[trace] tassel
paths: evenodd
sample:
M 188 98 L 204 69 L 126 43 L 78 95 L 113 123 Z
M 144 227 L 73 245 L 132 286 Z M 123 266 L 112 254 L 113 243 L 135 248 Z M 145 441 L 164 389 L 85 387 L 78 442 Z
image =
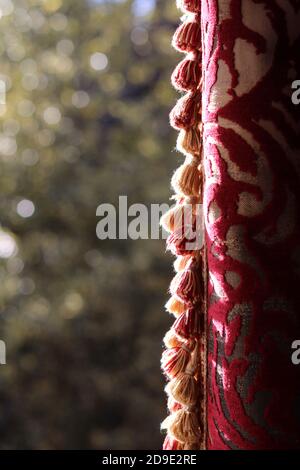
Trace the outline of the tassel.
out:
M 180 409 L 182 409 L 182 405 L 174 400 L 174 398 L 170 395 L 168 398 L 168 410 L 172 413 L 178 411 Z
M 185 409 L 181 409 L 176 412 L 171 414 L 164 420 L 161 426 L 162 429 L 167 429 L 170 436 L 177 440 L 183 444 L 191 443 L 195 443 L 200 440 L 201 432 L 197 415 L 194 411 L 190 411 Z
M 171 437 L 167 435 L 164 441 L 163 446 L 163 450 L 182 450 L 182 445 L 178 441 Z
M 200 156 L 202 148 L 201 132 L 199 127 L 191 127 L 193 128 L 183 129 L 179 132 L 177 140 L 177 150 L 186 155 Z
M 179 26 L 176 31 L 173 37 L 172 44 L 175 49 L 181 52 L 188 52 L 186 53 L 192 52 L 196 50 L 201 50 L 201 32 L 200 17 L 197 21 L 188 21 Z
M 197 207 L 198 203 L 197 198 L 181 198 L 177 201 L 176 205 L 171 207 L 168 211 L 163 214 L 160 219 L 160 224 L 166 232 L 174 232 L 177 228 L 181 227 L 183 223 L 191 223 L 193 219 L 193 215 L 197 213 Z
M 191 352 L 186 345 L 182 345 L 179 347 L 173 347 L 164 351 L 163 352 L 161 360 L 161 367 L 165 374 L 170 377 L 174 377 L 181 372 L 185 370 L 188 363 L 190 359 Z
M 203 379 L 201 365 L 204 358 L 199 354 L 202 349 L 199 338 L 203 319 L 199 311 L 202 305 L 204 284 L 202 278 L 202 259 L 199 251 L 203 247 L 202 184 L 201 164 L 202 152 L 202 113 L 201 104 L 202 73 L 201 56 L 202 52 L 201 39 L 201 0 L 177 0 L 178 7 L 188 14 L 173 36 L 173 48 L 188 54 L 176 67 L 171 78 L 174 87 L 180 91 L 187 91 L 186 95 L 180 98 L 170 113 L 170 124 L 180 131 L 177 141 L 177 149 L 186 155 L 186 160 L 173 175 L 172 183 L 175 193 L 176 206 L 161 218 L 161 224 L 170 234 L 167 240 L 167 248 L 178 257 L 174 264 L 174 268 L 177 273 L 171 282 L 170 289 L 172 296 L 166 304 L 166 309 L 177 317 L 171 330 L 165 335 L 164 342 L 168 349 L 163 352 L 161 366 L 170 381 L 166 388 L 168 395 L 168 407 L 170 414 L 162 424 L 162 429 L 167 429 L 167 435 L 163 446 L 163 450 L 196 450 L 203 446 L 201 434 L 200 413 L 202 394 L 205 387 L 200 388 L 199 384 Z M 186 214 L 186 209 L 189 204 L 193 205 Z
M 167 250 L 169 250 L 175 255 L 188 255 L 192 253 L 196 247 L 196 238 L 195 229 L 190 225 L 186 225 L 176 230 L 168 237 L 166 242 Z
M 165 335 L 163 339 L 163 341 L 165 345 L 167 348 L 171 348 L 180 347 L 183 343 L 183 341 L 179 338 L 175 334 L 173 329 L 170 329 Z
M 191 12 L 196 13 L 201 11 L 201 0 L 177 0 L 177 7 L 183 11 L 184 12 Z
M 186 306 L 182 301 L 177 298 L 173 296 L 172 296 L 168 301 L 165 306 L 166 310 L 170 313 L 176 315 L 174 316 L 178 316 L 181 314 L 186 310 Z
M 176 205 L 175 207 L 171 207 L 168 211 L 163 214 L 160 219 L 160 224 L 163 228 L 164 230 L 168 232 L 172 232 L 174 229 L 175 218 L 177 217 L 179 220 L 181 217 L 182 209 L 182 205 Z M 179 215 L 176 215 L 178 211 Z
M 176 204 L 176 205 L 172 207 L 164 214 L 162 216 L 160 219 L 160 225 L 168 232 L 172 232 L 178 227 L 182 225 L 184 219 L 184 215 L 188 210 L 185 205 L 181 204 Z
M 171 126 L 175 129 L 186 129 L 194 126 L 197 121 L 197 117 L 201 111 L 200 106 L 200 102 L 199 95 L 193 93 L 189 93 L 179 99 L 174 107 L 171 111 L 169 117 Z
M 175 69 L 172 75 L 171 80 L 173 85 L 177 90 L 182 91 L 196 91 L 199 86 L 201 78 L 202 70 L 200 63 L 198 61 L 191 58 L 192 59 L 185 59 L 180 62 Z
M 191 306 L 193 304 L 198 303 L 202 299 L 203 295 L 203 288 L 201 280 L 201 268 L 198 266 L 192 265 L 185 270 L 181 272 L 177 273 L 171 282 L 170 289 L 171 293 L 186 304 Z
M 166 347 L 167 348 L 171 349 L 172 348 L 179 348 L 183 346 L 191 352 L 192 352 L 195 346 L 195 341 L 192 337 L 187 340 L 183 340 L 176 335 L 173 329 L 170 329 L 165 335 L 163 339 L 163 341 Z
M 196 217 L 199 213 L 199 204 L 195 197 L 185 197 L 178 200 L 175 206 L 171 207 L 160 219 L 160 223 L 167 232 L 173 232 L 179 229 L 184 225 L 191 225 L 196 222 Z
M 200 171 L 200 167 L 199 163 L 195 160 L 192 161 L 187 163 L 182 164 L 175 172 L 172 178 L 171 183 L 175 191 L 183 195 L 188 196 L 201 196 L 201 187 L 202 183 Z
M 201 319 L 203 320 L 200 314 L 198 307 L 192 307 L 185 312 L 180 315 L 176 320 L 173 326 L 175 333 L 180 337 L 184 339 L 188 339 L 194 337 L 200 337 L 203 327 L 201 324 Z
M 195 441 L 197 442 L 186 443 L 182 448 L 182 450 L 191 450 L 196 451 L 194 450 L 199 450 L 199 441 Z
M 176 377 L 171 380 L 167 385 L 165 389 L 167 393 L 173 397 L 175 401 L 185 406 L 191 406 L 197 404 L 197 399 L 199 395 L 198 390 L 199 385 L 195 379 L 192 373 L 185 372 L 181 373 L 178 373 Z
M 177 272 L 183 271 L 186 267 L 187 264 L 190 259 L 190 258 L 189 254 L 188 256 L 178 256 L 174 262 L 173 267 L 174 265 L 174 270 Z

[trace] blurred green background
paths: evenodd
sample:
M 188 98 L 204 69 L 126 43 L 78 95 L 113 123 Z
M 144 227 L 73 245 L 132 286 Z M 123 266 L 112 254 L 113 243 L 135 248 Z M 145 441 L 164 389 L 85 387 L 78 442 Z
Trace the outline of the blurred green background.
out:
M 165 414 L 164 382 L 159 367 L 163 336 L 171 321 L 163 308 L 172 271 L 170 256 L 165 255 L 164 240 L 139 240 L 99 241 L 96 236 L 96 207 L 106 201 L 117 205 L 119 195 L 128 195 L 129 203 L 168 203 L 170 195 L 169 179 L 180 158 L 172 151 L 177 134 L 169 128 L 168 114 L 177 99 L 168 79 L 179 58 L 169 45 L 179 17 L 174 0 L 99 1 L 77 0 L 0 0 L 0 79 L 7 85 L 6 104 L 0 104 L 0 275 L 1 339 L 7 343 L 7 364 L 0 366 L 0 449 L 159 449 L 163 440 L 158 427 Z

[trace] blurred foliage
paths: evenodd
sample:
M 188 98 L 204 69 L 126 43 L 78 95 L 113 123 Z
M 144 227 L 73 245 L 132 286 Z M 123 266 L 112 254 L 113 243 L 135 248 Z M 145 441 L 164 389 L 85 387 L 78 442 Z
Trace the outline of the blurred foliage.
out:
M 159 367 L 162 337 L 170 322 L 163 308 L 171 275 L 170 258 L 164 254 L 164 240 L 139 240 L 99 241 L 96 236 L 96 207 L 103 202 L 118 203 L 118 195 L 128 195 L 129 203 L 167 202 L 170 196 L 169 179 L 178 162 L 171 151 L 176 135 L 169 127 L 167 114 L 175 102 L 175 94 L 169 83 L 169 77 L 177 59 L 170 46 L 170 39 L 179 17 L 173 1 L 148 1 L 0 0 L 0 52 L 1 56 L 0 79 L 7 85 L 6 104 L 0 104 L 0 170 L 1 188 L 0 211 L 0 292 L 1 324 L 0 337 L 7 345 L 7 364 L 0 367 L 0 448 L 5 449 L 59 449 L 82 448 L 109 449 L 153 449 L 161 447 L 159 424 L 165 413 L 164 383 Z

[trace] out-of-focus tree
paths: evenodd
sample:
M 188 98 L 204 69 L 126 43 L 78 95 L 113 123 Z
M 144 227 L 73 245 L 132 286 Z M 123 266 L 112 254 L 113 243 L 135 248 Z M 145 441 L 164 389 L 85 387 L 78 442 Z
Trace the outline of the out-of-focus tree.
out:
M 170 152 L 176 138 L 168 124 L 168 113 L 176 97 L 169 84 L 169 75 L 177 59 L 171 50 L 170 39 L 178 17 L 174 2 L 149 1 L 0 0 L 0 78 L 6 85 L 6 104 L 0 104 L 0 293 L 1 323 L 0 338 L 7 343 L 7 364 L 0 367 L 0 448 L 79 448 L 120 449 L 159 448 L 161 444 L 159 424 L 164 412 L 163 380 L 159 370 L 162 335 L 169 321 L 163 310 L 167 287 L 171 274 L 162 240 L 99 240 L 96 236 L 96 207 L 103 202 L 118 204 L 118 195 L 128 195 L 128 203 L 138 202 L 146 204 L 168 202 L 170 173 L 178 164 L 176 155 Z

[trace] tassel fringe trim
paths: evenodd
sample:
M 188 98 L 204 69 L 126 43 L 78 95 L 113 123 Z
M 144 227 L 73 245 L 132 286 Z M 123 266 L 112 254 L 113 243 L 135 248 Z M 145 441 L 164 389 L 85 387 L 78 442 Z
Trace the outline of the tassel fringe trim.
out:
M 160 427 L 168 432 L 163 445 L 164 450 L 198 450 L 203 446 L 204 382 L 203 340 L 204 324 L 204 284 L 202 275 L 204 268 L 202 245 L 188 249 L 193 243 L 193 237 L 198 230 L 196 205 L 201 204 L 203 179 L 201 162 L 202 152 L 201 92 L 202 88 L 201 41 L 201 0 L 177 0 L 177 5 L 186 15 L 183 22 L 175 32 L 172 43 L 175 49 L 187 54 L 174 70 L 171 79 L 173 85 L 177 90 L 188 92 L 180 98 L 170 114 L 170 125 L 179 131 L 177 142 L 177 150 L 185 155 L 185 161 L 175 172 L 172 178 L 172 186 L 175 192 L 176 204 L 161 218 L 161 225 L 170 234 L 167 240 L 167 247 L 177 258 L 174 264 L 176 274 L 170 285 L 171 296 L 165 307 L 168 312 L 175 316 L 175 322 L 164 338 L 165 349 L 162 355 L 161 366 L 168 382 L 165 388 L 168 398 L 169 415 Z

